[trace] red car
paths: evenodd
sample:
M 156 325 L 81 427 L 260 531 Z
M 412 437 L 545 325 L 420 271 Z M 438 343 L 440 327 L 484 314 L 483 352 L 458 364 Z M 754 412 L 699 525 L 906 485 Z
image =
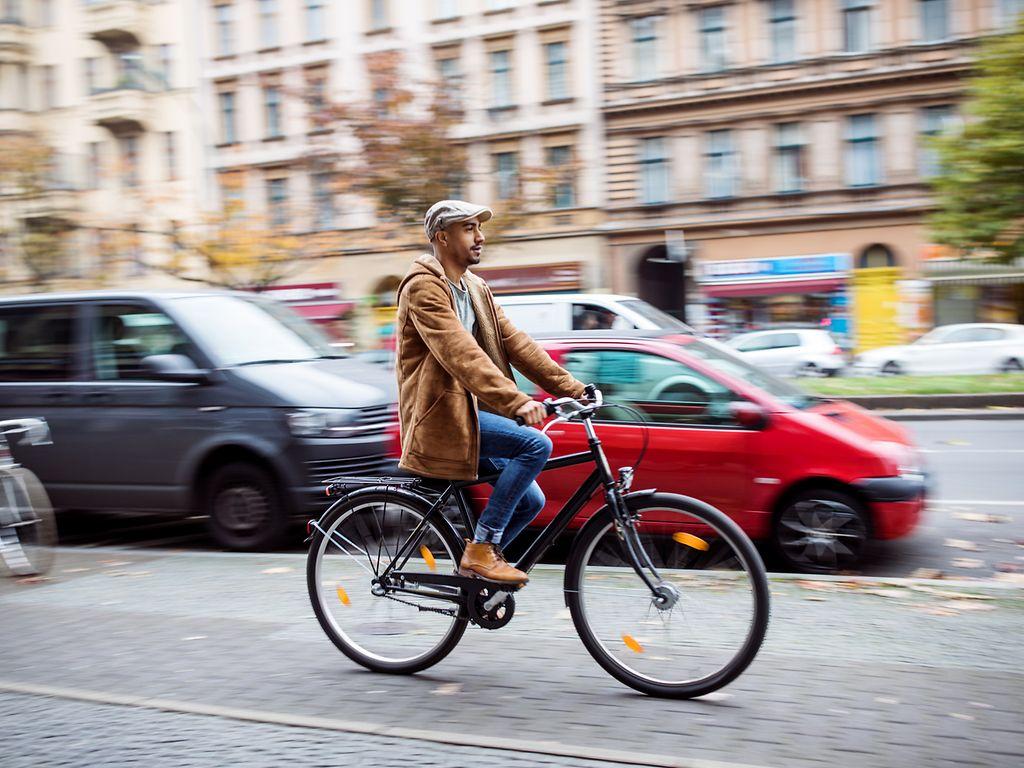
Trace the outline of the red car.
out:
M 647 422 L 626 410 L 608 408 L 594 421 L 613 469 L 635 464 L 647 429 L 650 443 L 632 485 L 634 489 L 654 488 L 700 498 L 727 513 L 754 539 L 770 539 L 790 567 L 807 572 L 834 572 L 856 568 L 868 539 L 891 539 L 909 534 L 918 523 L 924 506 L 926 485 L 919 455 L 905 429 L 850 403 L 819 398 L 756 368 L 714 340 L 644 331 L 634 336 L 612 331 L 577 334 L 540 339 L 553 358 L 584 382 L 593 382 L 602 390 L 606 402 L 621 403 L 641 411 Z M 546 524 L 592 469 L 584 465 L 543 473 L 539 481 L 549 502 L 534 526 Z M 557 455 L 588 450 L 582 425 L 561 422 L 548 430 Z M 470 504 L 481 510 L 491 486 L 474 486 Z M 574 522 L 577 527 L 604 502 L 598 493 Z M 539 399 L 550 396 L 517 374 L 519 386 Z

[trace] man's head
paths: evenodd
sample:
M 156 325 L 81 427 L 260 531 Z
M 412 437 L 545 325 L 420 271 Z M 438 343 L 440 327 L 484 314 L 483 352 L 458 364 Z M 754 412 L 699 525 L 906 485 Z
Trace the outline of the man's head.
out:
M 491 209 L 457 200 L 445 200 L 434 204 L 426 213 L 424 221 L 424 228 L 427 238 L 431 243 L 435 254 L 440 260 L 452 262 L 452 266 L 464 269 L 479 263 L 485 238 L 480 226 L 492 217 Z

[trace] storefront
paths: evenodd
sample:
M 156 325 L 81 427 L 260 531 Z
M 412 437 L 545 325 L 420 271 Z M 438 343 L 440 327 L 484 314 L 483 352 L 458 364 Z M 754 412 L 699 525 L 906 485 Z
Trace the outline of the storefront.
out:
M 706 332 L 713 337 L 727 338 L 738 333 L 772 327 L 816 326 L 830 331 L 844 347 L 852 343 L 852 330 L 849 315 L 849 283 L 851 260 L 849 254 L 817 254 L 804 256 L 699 262 L 696 281 L 706 309 L 707 324 Z
M 979 322 L 1024 323 L 1024 260 L 1014 264 L 993 264 L 978 260 L 937 259 L 925 265 L 925 278 L 931 283 L 934 320 L 936 325 Z

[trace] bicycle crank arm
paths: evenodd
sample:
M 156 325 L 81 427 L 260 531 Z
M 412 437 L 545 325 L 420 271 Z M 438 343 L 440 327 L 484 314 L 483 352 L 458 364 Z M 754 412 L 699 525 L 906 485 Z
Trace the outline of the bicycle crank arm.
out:
M 498 582 L 476 577 L 466 577 L 453 574 L 441 574 L 429 572 L 417 572 L 393 571 L 390 578 L 396 581 L 404 582 L 411 582 L 421 585 L 432 585 L 454 587 L 475 593 L 484 588 L 509 592 L 517 591 L 523 585 Z

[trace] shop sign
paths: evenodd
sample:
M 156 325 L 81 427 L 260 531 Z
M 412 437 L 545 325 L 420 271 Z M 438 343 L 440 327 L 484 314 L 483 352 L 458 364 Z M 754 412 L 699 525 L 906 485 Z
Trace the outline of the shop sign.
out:
M 850 269 L 851 259 L 850 254 L 837 253 L 763 259 L 710 261 L 699 263 L 698 281 L 703 283 L 759 281 L 806 275 L 820 275 L 844 273 Z
M 530 292 L 579 291 L 582 283 L 582 265 L 578 262 L 568 263 L 514 267 L 474 268 L 473 272 L 485 280 L 494 294 L 526 293 Z

